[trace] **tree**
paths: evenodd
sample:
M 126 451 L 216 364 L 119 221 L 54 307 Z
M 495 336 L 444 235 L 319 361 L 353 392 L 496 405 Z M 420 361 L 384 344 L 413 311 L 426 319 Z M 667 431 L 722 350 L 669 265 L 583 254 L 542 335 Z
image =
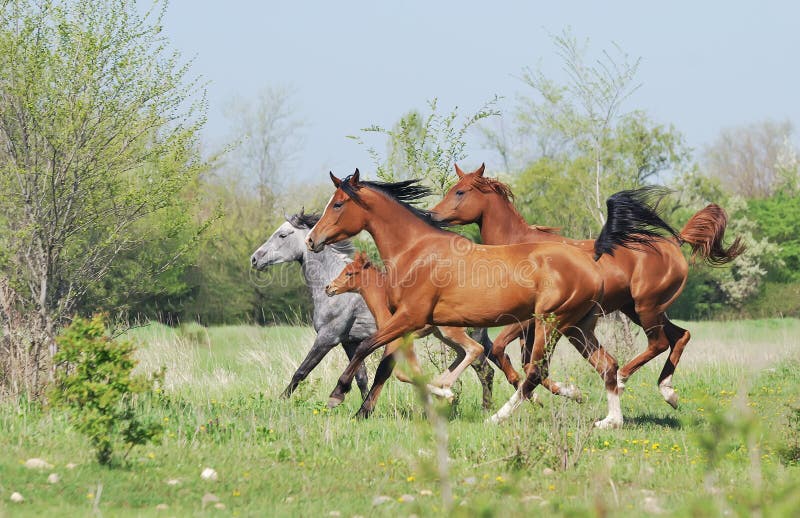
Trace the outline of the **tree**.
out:
M 703 160 L 705 169 L 709 175 L 720 180 L 725 187 L 731 192 L 747 198 L 762 198 L 770 196 L 787 180 L 785 173 L 792 166 L 786 163 L 794 157 L 796 165 L 796 151 L 790 140 L 792 129 L 790 121 L 776 122 L 768 120 L 747 125 L 723 130 L 715 141 L 705 149 Z
M 596 233 L 605 220 L 605 200 L 612 193 L 622 189 L 636 187 L 659 180 L 662 172 L 681 170 L 689 160 L 689 151 L 680 133 L 672 127 L 655 123 L 642 111 L 623 111 L 624 103 L 638 87 L 635 80 L 640 59 L 632 59 L 618 47 L 603 53 L 594 63 L 588 59 L 586 43 L 581 46 L 568 30 L 552 39 L 567 75 L 563 83 L 547 78 L 541 71 L 525 68 L 522 80 L 532 91 L 532 95 L 521 96 L 516 112 L 514 131 L 503 130 L 502 135 L 484 128 L 489 145 L 497 148 L 504 160 L 515 164 L 518 175 L 513 182 L 521 211 L 530 221 L 564 227 L 565 232 L 576 237 L 586 237 Z M 522 146 L 519 150 L 507 149 L 508 145 Z
M 385 157 L 370 145 L 367 150 L 375 165 L 378 178 L 387 181 L 396 181 L 408 178 L 420 178 L 442 196 L 455 180 L 453 164 L 460 161 L 466 157 L 466 138 L 467 131 L 480 121 L 500 114 L 494 107 L 500 98 L 496 96 L 472 115 L 464 118 L 460 121 L 457 107 L 445 115 L 438 112 L 438 99 L 428 101 L 430 112 L 426 117 L 417 111 L 410 111 L 405 115 L 390 129 L 375 125 L 363 129 L 362 133 L 377 133 L 386 137 L 387 152 Z M 349 136 L 360 144 L 367 145 L 361 136 Z
M 171 217 L 169 233 L 177 240 L 166 250 L 154 249 L 142 276 L 158 274 L 186 249 L 197 234 L 192 215 L 173 210 L 181 205 L 181 195 L 205 166 L 197 151 L 197 133 L 204 121 L 205 99 L 197 81 L 188 75 L 189 69 L 160 33 L 165 4 L 159 4 L 146 14 L 140 14 L 134 2 L 93 0 L 18 0 L 10 2 L 0 16 L 0 194 L 0 224 L 4 251 L 2 270 L 8 280 L 3 315 L 6 324 L 25 317 L 26 324 L 4 339 L 6 348 L 14 341 L 30 356 L 32 379 L 26 380 L 27 390 L 37 390 L 41 372 L 55 352 L 54 333 L 87 294 L 110 274 L 120 257 L 162 237 L 158 229 L 139 224 L 151 218 Z
M 297 118 L 289 89 L 285 87 L 268 87 L 261 90 L 253 101 L 235 97 L 229 104 L 227 115 L 234 127 L 234 139 L 237 143 L 228 158 L 230 164 L 238 168 L 243 178 L 253 182 L 259 194 L 262 208 L 271 208 L 272 199 L 281 179 L 281 168 L 287 167 L 297 152 L 302 142 L 303 122 Z
M 558 153 L 559 149 L 588 158 L 586 174 L 576 179 L 587 200 L 592 200 L 589 208 L 594 218 L 602 225 L 605 221 L 605 200 L 608 194 L 605 189 L 606 171 L 605 166 L 615 123 L 625 115 L 621 112 L 622 104 L 639 87 L 633 82 L 641 59 L 631 60 L 616 46 L 617 58 L 606 50 L 594 66 L 586 62 L 586 46 L 581 46 L 568 30 L 560 35 L 553 38 L 569 80 L 561 86 L 548 79 L 539 71 L 528 68 L 524 72 L 523 81 L 537 93 L 541 100 L 527 99 L 527 110 L 522 111 L 519 118 L 538 139 L 544 155 Z

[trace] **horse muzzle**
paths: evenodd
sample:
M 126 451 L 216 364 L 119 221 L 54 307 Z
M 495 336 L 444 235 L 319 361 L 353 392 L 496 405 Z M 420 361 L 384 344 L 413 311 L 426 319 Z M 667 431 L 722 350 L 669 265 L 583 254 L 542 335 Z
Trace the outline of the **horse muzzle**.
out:
M 337 288 L 332 285 L 327 285 L 325 288 L 325 292 L 327 296 L 331 297 L 336 296 L 338 292 Z
M 305 241 L 306 246 L 309 251 L 316 253 L 322 251 L 325 245 L 324 240 L 315 241 L 310 234 Z

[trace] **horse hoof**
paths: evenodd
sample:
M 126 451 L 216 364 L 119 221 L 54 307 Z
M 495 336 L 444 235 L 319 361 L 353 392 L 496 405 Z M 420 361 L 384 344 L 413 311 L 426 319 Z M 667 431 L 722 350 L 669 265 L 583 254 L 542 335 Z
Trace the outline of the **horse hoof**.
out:
M 341 404 L 345 398 L 341 398 L 337 396 L 331 396 L 328 401 L 327 406 L 330 409 L 334 408 Z
M 534 392 L 529 399 L 530 403 L 540 408 L 544 406 L 538 394 Z
M 678 394 L 674 389 L 670 388 L 666 391 L 662 386 L 661 391 L 665 401 L 674 409 L 678 409 Z
M 559 394 L 578 403 L 583 403 L 584 399 L 582 393 L 579 388 L 574 385 L 570 384 L 565 386 L 560 387 Z
M 357 413 L 355 414 L 354 418 L 359 419 L 366 419 L 370 417 L 371 413 L 371 411 L 364 409 L 366 408 L 361 407 Z
M 495 413 L 484 421 L 484 424 L 495 425 L 499 424 L 504 420 L 501 418 Z
M 605 430 L 614 429 L 618 429 L 622 427 L 623 423 L 622 419 L 614 418 L 609 416 L 601 420 L 594 423 L 594 426 L 599 429 Z

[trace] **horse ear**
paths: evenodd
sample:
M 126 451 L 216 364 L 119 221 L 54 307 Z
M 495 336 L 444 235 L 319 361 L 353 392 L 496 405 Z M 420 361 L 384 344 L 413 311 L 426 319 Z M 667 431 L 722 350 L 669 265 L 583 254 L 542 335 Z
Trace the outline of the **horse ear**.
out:
M 333 183 L 336 188 L 339 188 L 341 184 L 341 180 L 338 178 L 330 171 L 329 174 L 331 179 Z
M 358 184 L 360 180 L 360 173 L 358 168 L 356 168 L 355 171 L 351 177 L 350 182 L 351 185 L 354 186 L 358 185 Z
M 304 206 L 301 206 L 300 217 L 304 216 Z
M 482 163 L 480 167 L 475 171 L 475 174 L 479 177 L 483 177 L 483 175 L 485 171 L 485 163 Z
M 457 164 L 454 164 L 456 173 L 459 178 L 463 178 L 465 174 Z

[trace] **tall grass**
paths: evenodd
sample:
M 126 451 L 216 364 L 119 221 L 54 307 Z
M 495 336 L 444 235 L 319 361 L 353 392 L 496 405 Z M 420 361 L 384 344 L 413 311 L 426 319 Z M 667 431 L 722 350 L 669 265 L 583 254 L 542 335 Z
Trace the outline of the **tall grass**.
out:
M 129 467 L 111 470 L 96 465 L 84 439 L 68 428 L 63 415 L 16 403 L 0 405 L 0 515 L 90 515 L 99 482 L 104 486 L 98 508 L 105 516 L 186 516 L 220 512 L 243 516 L 379 516 L 442 516 L 433 434 L 412 387 L 392 381 L 387 385 L 373 417 L 366 422 L 351 419 L 361 400 L 354 392 L 341 407 L 329 412 L 324 403 L 347 359 L 341 349 L 332 351 L 290 401 L 277 398 L 314 339 L 310 328 L 234 326 L 207 328 L 190 324 L 178 329 L 151 324 L 128 332 L 142 343 L 140 369 L 168 368 L 164 393 L 141 403 L 141 410 L 161 420 L 167 428 L 162 445 L 134 449 Z M 766 320 L 749 322 L 680 324 L 693 334 L 675 378 L 682 405 L 675 411 L 662 400 L 655 383 L 664 360 L 661 356 L 631 378 L 622 400 L 627 422 L 621 431 L 594 431 L 590 423 L 606 413 L 602 381 L 566 341 L 558 346 L 551 371 L 554 379 L 574 380 L 588 398 L 583 405 L 541 393 L 543 406 L 526 405 L 503 426 L 485 426 L 478 382 L 466 374 L 461 403 L 447 418 L 454 516 L 591 515 L 631 516 L 662 512 L 667 515 L 770 514 L 795 511 L 793 497 L 800 486 L 800 471 L 793 451 L 799 438 L 789 419 L 792 406 L 800 406 L 800 320 Z M 20 463 L 31 457 L 45 458 L 61 476 L 60 484 L 47 484 L 47 472 L 27 469 Z M 513 390 L 498 376 L 495 405 L 503 403 Z M 200 471 L 208 465 L 220 474 L 217 482 L 200 480 Z M 202 498 L 212 492 L 226 508 L 219 511 Z M 21 491 L 27 502 L 16 505 L 7 500 L 12 491 Z M 170 506 L 166 513 L 155 508 L 161 503 Z M 755 472 L 763 483 L 754 490 Z M 732 425 L 715 428 L 718 421 Z

